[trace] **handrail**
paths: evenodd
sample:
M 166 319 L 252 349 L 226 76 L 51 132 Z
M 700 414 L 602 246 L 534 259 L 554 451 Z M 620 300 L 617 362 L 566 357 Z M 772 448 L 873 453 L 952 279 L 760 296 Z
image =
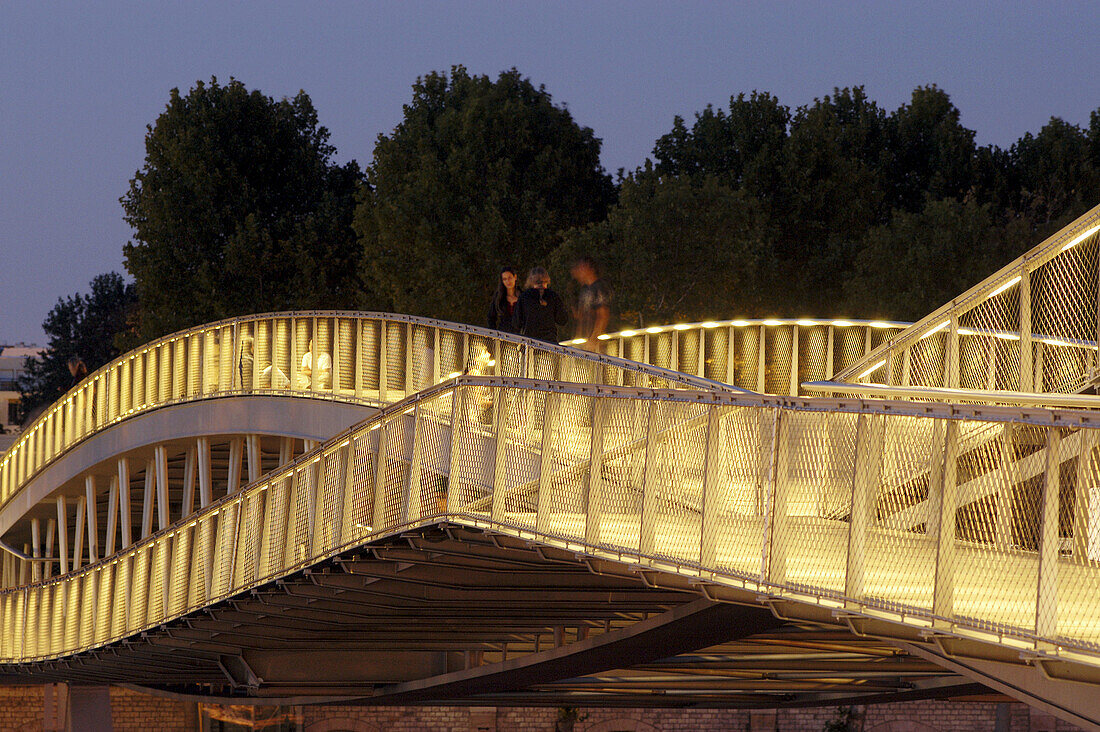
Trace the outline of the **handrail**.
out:
M 878 384 L 857 384 L 833 381 L 804 382 L 801 388 L 816 394 L 855 394 L 874 399 L 902 398 L 916 400 L 932 400 L 944 402 L 962 402 L 1015 406 L 1056 407 L 1100 410 L 1100 395 L 1020 392 L 1011 391 L 958 389 L 911 386 L 897 386 Z
M 858 360 L 892 335 L 908 327 L 909 323 L 841 318 L 740 318 L 692 323 L 682 323 L 624 330 L 598 336 L 609 353 L 741 387 L 760 393 L 797 395 L 800 382 L 829 378 Z M 570 345 L 581 345 L 583 338 L 563 342 Z
M 987 389 L 988 381 L 1021 391 L 1074 392 L 1095 375 L 1098 322 L 1095 287 L 1084 283 L 1095 282 L 1095 252 L 1100 231 L 1100 206 L 1095 207 L 1021 256 L 907 328 L 832 378 L 837 381 L 861 381 L 869 378 L 882 383 L 901 376 L 905 386 L 914 385 Z M 988 333 L 999 339 L 984 349 L 989 356 L 974 355 L 971 374 L 965 371 L 958 336 L 966 331 Z M 1091 360 L 1068 352 L 1083 347 L 1095 353 Z M 934 347 L 918 353 L 925 338 Z M 1042 349 L 1054 349 L 1048 358 Z

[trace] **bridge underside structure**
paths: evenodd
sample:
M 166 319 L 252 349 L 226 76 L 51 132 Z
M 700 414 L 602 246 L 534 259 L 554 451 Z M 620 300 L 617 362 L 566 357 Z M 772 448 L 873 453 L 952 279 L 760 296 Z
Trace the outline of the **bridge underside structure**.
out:
M 1095 409 L 1100 210 L 1095 210 L 916 325 L 854 321 L 730 321 L 658 327 L 609 335 L 606 357 L 454 324 L 376 313 L 274 313 L 224 321 L 166 337 L 101 368 L 31 425 L 0 461 L 0 680 L 16 683 L 124 683 L 168 693 L 253 703 L 309 702 L 778 707 L 1006 693 L 1084 726 L 1100 727 L 1100 417 Z

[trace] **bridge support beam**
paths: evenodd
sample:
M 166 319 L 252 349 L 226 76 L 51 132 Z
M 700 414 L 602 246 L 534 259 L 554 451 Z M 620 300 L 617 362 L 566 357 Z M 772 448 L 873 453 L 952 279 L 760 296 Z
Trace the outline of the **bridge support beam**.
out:
M 229 457 L 226 494 L 231 495 L 239 491 L 240 487 L 243 449 L 243 442 L 240 437 L 230 439 L 229 446 Z
M 129 463 L 125 457 L 118 460 L 119 510 L 121 538 L 120 550 L 130 546 L 132 542 L 131 525 L 130 474 Z
M 247 479 L 249 483 L 254 482 L 260 478 L 262 470 L 261 465 L 260 436 L 255 434 L 246 435 L 246 450 L 248 478 Z
M 59 558 L 60 566 L 59 573 L 63 575 L 69 571 L 68 556 L 68 528 L 66 499 L 63 495 L 56 498 L 59 548 Z
M 190 446 L 186 451 L 185 456 L 183 493 L 182 497 L 180 515 L 181 519 L 189 516 L 194 510 L 194 504 L 197 476 L 197 453 L 194 446 Z
M 89 474 L 85 479 L 85 498 L 88 539 L 88 559 L 89 563 L 97 562 L 99 553 L 98 540 L 98 503 L 96 493 L 96 483 L 95 476 Z
M 200 508 L 204 508 L 212 502 L 212 472 L 209 437 L 199 437 L 196 442 L 198 476 Z
M 109 483 L 104 553 L 105 557 L 115 553 L 119 513 L 119 485 L 117 476 L 112 476 Z
M 167 456 L 167 448 L 163 445 L 159 445 L 154 448 L 154 454 L 156 489 L 156 500 L 158 523 L 158 530 L 166 529 L 170 522 L 168 494 L 169 496 Z
M 85 514 L 87 509 L 84 496 L 79 496 L 76 502 L 76 515 L 75 519 L 72 561 L 72 568 L 74 572 L 82 567 L 84 534 L 85 524 Z
M 45 545 L 45 559 L 52 560 L 54 556 L 54 545 L 56 530 L 56 519 L 50 518 L 47 522 Z M 52 561 L 46 561 L 44 568 L 44 578 L 49 579 L 52 575 Z
M 32 556 L 37 559 L 41 556 L 41 540 L 40 519 L 35 518 L 31 520 L 32 550 Z M 31 568 L 31 578 L 32 582 L 37 582 L 41 577 L 40 572 L 42 564 L 35 562 Z
M 148 459 L 145 465 L 143 500 L 142 509 L 141 540 L 152 534 L 155 482 L 155 461 L 152 459 Z
M 1044 666 L 1045 661 L 1037 661 L 1032 665 L 969 657 L 956 652 L 955 644 L 946 639 L 942 644 L 897 643 L 903 650 L 930 661 L 948 670 L 975 680 L 994 690 L 1017 699 L 1037 709 L 1047 712 L 1075 725 L 1090 729 L 1100 729 L 1100 695 L 1095 694 L 1095 683 L 1082 683 L 1057 676 L 1060 669 L 1057 665 Z

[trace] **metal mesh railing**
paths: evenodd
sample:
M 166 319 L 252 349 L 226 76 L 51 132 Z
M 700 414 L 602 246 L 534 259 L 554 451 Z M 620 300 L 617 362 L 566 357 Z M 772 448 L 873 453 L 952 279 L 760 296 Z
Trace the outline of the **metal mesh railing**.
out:
M 794 597 L 942 632 L 979 633 L 984 640 L 1100 666 L 1100 490 L 1099 429 L 1084 411 L 1042 412 L 886 401 L 796 400 L 708 391 L 658 390 L 504 378 L 460 377 L 399 402 L 303 456 L 119 554 L 62 576 L 0 593 L 0 662 L 19 663 L 73 654 L 122 639 L 315 564 L 365 542 L 439 520 L 481 527 L 757 591 L 772 597 Z
M 479 375 L 530 376 L 537 372 L 555 380 L 677 388 L 723 388 L 717 383 L 696 377 L 478 328 L 407 316 L 373 313 L 304 312 L 257 315 L 218 322 L 171 335 L 125 354 L 91 375 L 43 413 L 0 458 L 0 506 L 6 505 L 33 476 L 75 444 L 123 419 L 160 406 L 217 396 L 249 394 L 304 396 L 379 405 L 391 403 L 444 380 L 465 373 Z
M 612 355 L 721 382 L 759 393 L 786 395 L 806 395 L 800 386 L 803 382 L 826 380 L 856 363 L 880 345 L 908 327 L 909 323 L 859 320 L 771 319 L 743 320 L 744 319 L 658 326 L 635 330 L 625 330 L 600 336 L 606 351 Z M 630 386 L 634 384 L 628 377 L 619 383 Z M 585 341 L 578 339 L 564 343 L 579 345 Z
M 894 385 L 1030 392 L 1078 392 L 1095 386 L 1099 377 L 1097 347 L 1100 258 L 1100 207 L 1097 207 L 974 287 L 835 374 L 832 380 Z

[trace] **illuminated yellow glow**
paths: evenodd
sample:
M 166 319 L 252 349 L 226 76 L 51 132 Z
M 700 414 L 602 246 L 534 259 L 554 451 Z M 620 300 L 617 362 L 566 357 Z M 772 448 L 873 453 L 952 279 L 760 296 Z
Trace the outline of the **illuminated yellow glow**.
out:
M 487 366 L 492 367 L 496 365 L 496 363 L 495 359 L 491 359 L 487 362 Z
M 689 329 L 690 326 L 686 324 L 675 324 L 677 325 L 673 326 L 674 330 L 681 331 Z
M 1044 338 L 1040 340 L 1043 343 L 1051 346 L 1064 347 L 1073 347 L 1077 344 L 1075 344 L 1065 341 L 1059 339 L 1049 338 Z
M 612 337 L 611 336 L 607 334 L 602 334 L 597 337 L 599 341 L 600 340 L 608 340 Z
M 719 323 L 712 321 L 708 321 L 700 324 L 702 328 L 713 328 L 718 327 Z
M 459 377 L 462 373 L 458 371 L 454 371 L 450 373 L 444 378 L 448 379 L 453 379 Z
M 1063 252 L 1072 248 L 1088 237 L 1100 230 L 1100 225 L 1097 225 L 1085 231 L 1077 236 L 1064 246 L 1061 251 Z
M 774 319 L 767 319 L 763 321 L 763 325 L 769 326 L 773 326 L 771 327 L 782 325 L 782 321 Z
M 842 320 L 832 320 L 832 325 L 840 327 L 848 327 L 853 325 L 852 321 Z
M 734 326 L 739 327 L 743 327 L 749 325 L 749 322 L 746 320 L 735 320 L 730 323 Z
M 961 335 L 977 335 L 977 332 L 971 329 L 967 328 L 960 327 L 957 332 Z
M 662 328 L 660 327 L 655 326 L 644 329 L 648 333 L 658 333 L 662 332 Z
M 889 323 L 881 321 L 871 321 L 869 324 L 870 327 L 878 329 L 883 329 L 895 327 Z
M 862 379 L 866 377 L 883 366 L 884 366 L 887 360 L 883 359 L 859 375 L 858 379 Z
M 948 326 L 949 322 L 945 320 L 934 328 L 928 331 L 921 336 L 920 339 L 924 339 L 931 336 L 936 333 L 942 330 Z
M 1003 340 L 1016 341 L 1020 340 L 1020 336 L 1016 334 L 1004 332 L 997 332 L 999 333 L 994 333 L 994 337 L 998 338 Z
M 621 337 L 626 337 L 628 338 L 633 336 L 636 335 L 636 332 L 632 330 L 625 330 L 620 333 Z
M 1018 275 L 1003 284 L 989 294 L 987 298 L 991 298 L 1009 289 L 1022 281 L 1022 275 Z
M 568 342 L 573 345 L 577 345 L 582 344 L 586 342 L 586 339 L 580 338 L 576 338 Z
M 797 321 L 797 325 L 802 326 L 806 326 L 806 327 L 818 325 L 816 321 L 809 319 L 801 319 Z

